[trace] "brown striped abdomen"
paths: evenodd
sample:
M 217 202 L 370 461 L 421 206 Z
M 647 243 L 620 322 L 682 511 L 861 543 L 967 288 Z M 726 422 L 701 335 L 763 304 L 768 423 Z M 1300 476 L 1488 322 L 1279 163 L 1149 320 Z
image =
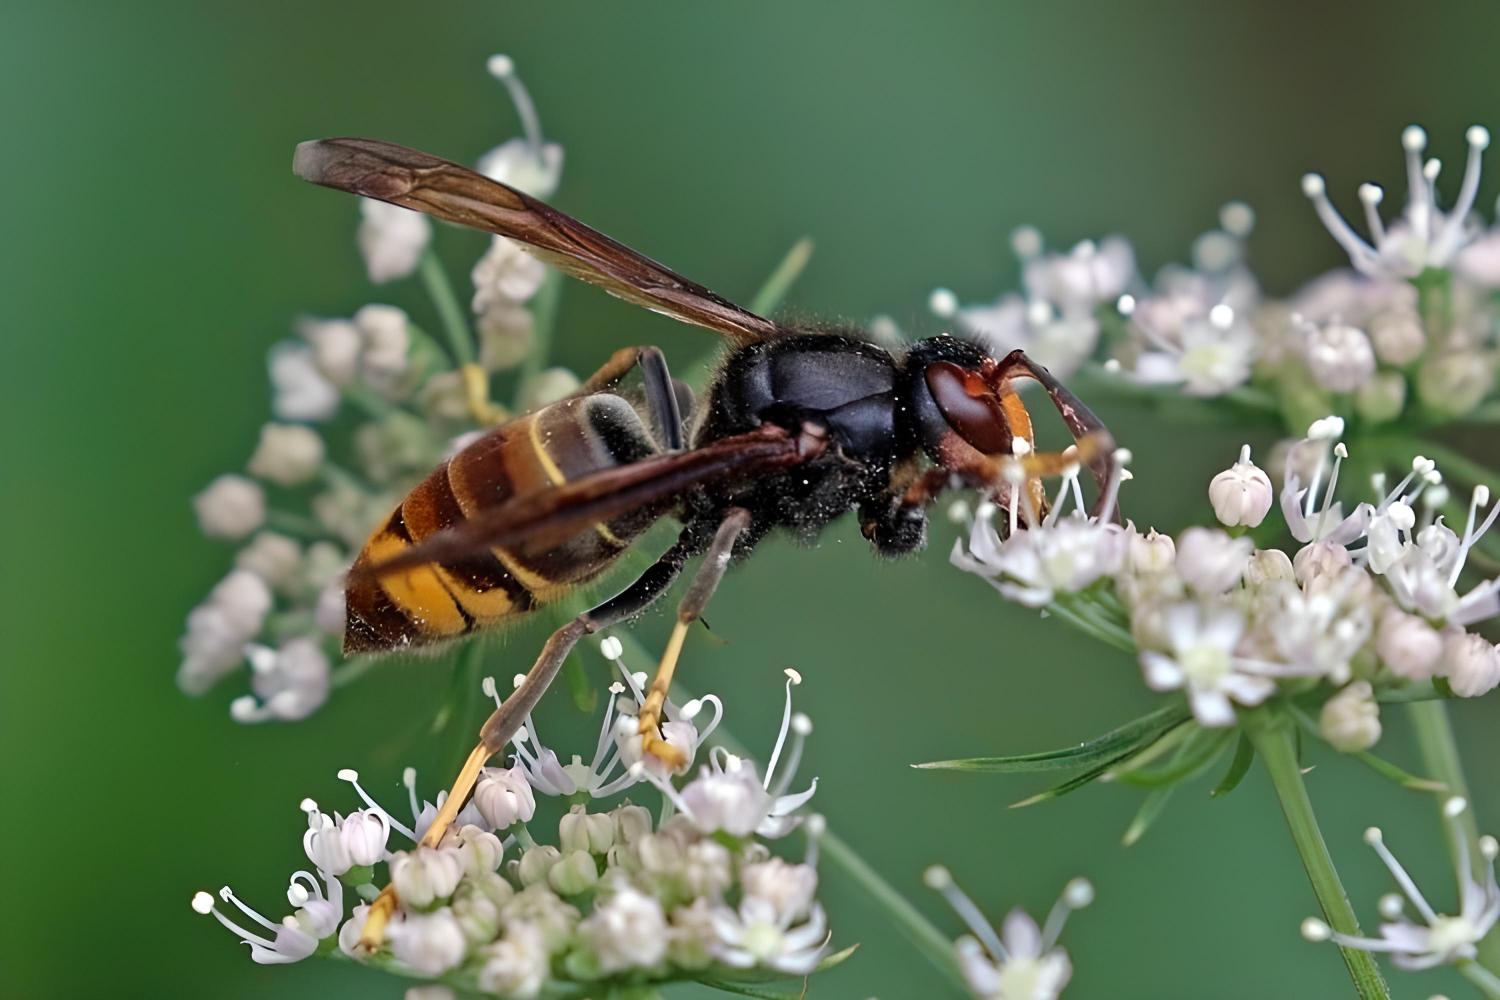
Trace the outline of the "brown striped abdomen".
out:
M 537 550 L 518 545 L 480 551 L 461 562 L 434 563 L 382 578 L 353 580 L 346 589 L 345 653 L 389 651 L 439 642 L 515 619 L 601 574 L 658 515 L 642 510 L 584 530 L 560 544 Z M 498 427 L 459 452 L 417 485 L 366 543 L 354 566 L 380 563 L 413 543 L 511 498 L 562 484 L 593 472 L 645 458 L 657 450 L 635 410 L 621 397 L 602 393 L 563 400 Z

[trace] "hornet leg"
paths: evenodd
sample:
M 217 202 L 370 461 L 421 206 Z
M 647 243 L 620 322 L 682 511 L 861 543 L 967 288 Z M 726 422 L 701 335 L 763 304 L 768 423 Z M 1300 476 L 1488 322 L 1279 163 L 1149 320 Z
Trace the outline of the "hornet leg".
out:
M 642 374 L 646 406 L 656 426 L 663 448 L 668 451 L 681 451 L 684 446 L 683 420 L 677 394 L 663 353 L 655 346 L 621 348 L 577 390 L 580 395 L 611 389 L 634 367 L 639 366 Z
M 495 754 L 501 752 L 545 691 L 578 641 L 584 636 L 639 615 L 669 588 L 696 547 L 685 533 L 662 557 L 619 594 L 555 630 L 520 686 L 495 710 L 482 728 L 480 742 L 468 756 L 436 817 L 421 839 L 422 846 L 437 847 L 470 794 L 485 763 Z M 384 938 L 384 929 L 398 902 L 393 886 L 387 885 L 371 905 L 359 945 L 370 952 L 378 948 Z
M 726 571 L 735 543 L 750 523 L 750 514 L 742 508 L 733 508 L 722 521 L 687 592 L 678 608 L 677 619 L 640 712 L 638 732 L 642 737 L 643 750 L 675 769 L 687 763 L 682 751 L 662 738 L 659 727 L 663 708 L 689 627 L 698 619 Z

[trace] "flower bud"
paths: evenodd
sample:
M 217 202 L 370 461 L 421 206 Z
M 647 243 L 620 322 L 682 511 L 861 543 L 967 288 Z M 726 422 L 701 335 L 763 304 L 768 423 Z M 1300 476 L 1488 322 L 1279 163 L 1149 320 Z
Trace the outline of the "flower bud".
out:
M 616 840 L 626 844 L 633 844 L 652 832 L 653 824 L 650 812 L 642 806 L 632 805 L 623 805 L 613 810 L 613 815 L 616 825 Z
M 312 429 L 302 425 L 267 423 L 262 428 L 258 444 L 247 465 L 248 471 L 258 477 L 289 487 L 308 481 L 316 475 L 323 462 L 325 451 L 323 439 Z
M 449 849 L 418 846 L 411 852 L 398 852 L 391 857 L 389 865 L 391 882 L 401 900 L 409 906 L 421 908 L 452 895 L 463 875 L 464 866 L 456 851 Z
M 389 932 L 393 955 L 403 963 L 428 976 L 438 976 L 459 965 L 466 955 L 468 943 L 458 922 L 451 911 L 446 907 L 430 913 L 407 913 L 402 921 L 390 925 Z
M 1376 374 L 1357 390 L 1354 401 L 1356 412 L 1365 420 L 1372 423 L 1384 423 L 1395 419 L 1402 413 L 1406 399 L 1406 380 L 1401 374 L 1393 372 L 1382 372 Z
M 1375 354 L 1369 338 L 1362 330 L 1341 322 L 1334 322 L 1308 330 L 1306 353 L 1308 369 L 1319 386 L 1331 392 L 1345 393 L 1354 391 L 1374 373 L 1376 365 Z
M 1133 530 L 1129 533 L 1128 564 L 1132 572 L 1138 574 L 1155 575 L 1167 572 L 1173 568 L 1176 552 L 1175 543 L 1171 536 L 1160 534 L 1153 528 L 1143 535 Z
M 1418 397 L 1425 406 L 1441 417 L 1452 418 L 1462 417 L 1475 408 L 1492 388 L 1494 381 L 1493 365 L 1486 356 L 1476 351 L 1457 351 L 1430 358 L 1424 362 L 1418 372 L 1416 385 Z
M 295 540 L 271 531 L 259 531 L 249 544 L 238 552 L 235 558 L 235 567 L 255 573 L 274 589 L 284 592 L 295 590 L 299 581 L 302 557 L 302 549 Z
M 503 907 L 515 894 L 515 889 L 499 872 L 484 872 L 477 874 L 470 874 L 463 879 L 458 891 L 459 895 L 469 892 L 482 894 L 498 907 Z
M 503 768 L 485 768 L 476 786 L 473 801 L 481 816 L 497 830 L 504 830 L 518 822 L 528 822 L 535 814 L 536 805 L 533 791 L 520 770 Z
M 549 845 L 538 845 L 527 849 L 523 852 L 517 871 L 517 875 L 523 886 L 528 887 L 544 881 L 550 871 L 561 859 L 561 853 L 556 847 Z
M 1254 587 L 1260 587 L 1276 581 L 1295 582 L 1295 572 L 1291 558 L 1281 549 L 1256 550 L 1247 562 L 1243 576 L 1245 584 Z
M 482 945 L 494 939 L 499 930 L 501 922 L 500 907 L 484 893 L 470 888 L 466 879 L 458 888 L 451 905 L 451 910 L 467 942 L 472 946 Z
M 559 827 L 560 835 L 559 846 L 565 853 L 579 851 L 603 854 L 609 850 L 614 838 L 614 820 L 609 814 L 589 814 L 582 805 L 576 805 L 560 820 Z
M 365 262 L 369 278 L 373 283 L 380 284 L 408 276 L 415 271 L 431 237 L 431 225 L 425 216 L 415 211 L 372 199 L 360 198 L 361 219 L 356 236 L 358 248 Z
M 264 492 L 259 484 L 245 476 L 226 474 L 216 478 L 201 492 L 194 497 L 192 502 L 200 529 L 205 536 L 213 538 L 239 539 L 249 535 L 264 523 L 266 512 Z
M 584 945 L 597 959 L 601 971 L 610 974 L 633 968 L 651 967 L 665 958 L 669 934 L 665 916 L 659 902 L 653 897 L 627 886 L 596 906 L 593 914 L 579 925 L 578 934 Z
M 303 837 L 304 851 L 315 868 L 335 877 L 345 874 L 352 866 L 351 856 L 342 840 L 340 829 L 328 817 L 313 813 L 314 822 L 321 820 L 321 824 L 307 830 Z
M 599 879 L 598 867 L 592 855 L 587 850 L 577 850 L 563 856 L 561 860 L 551 866 L 547 874 L 548 883 L 558 893 L 565 896 L 576 895 L 592 889 Z
M 1468 698 L 1485 694 L 1500 684 L 1500 651 L 1479 634 L 1459 631 L 1445 636 L 1441 672 L 1456 695 Z
M 1390 310 L 1381 313 L 1371 320 L 1369 333 L 1376 356 L 1381 361 L 1394 366 L 1404 366 L 1417 359 L 1426 347 L 1426 337 L 1419 318 L 1415 312 L 1404 310 Z
M 1183 532 L 1177 542 L 1176 567 L 1179 574 L 1190 587 L 1203 594 L 1221 594 L 1238 584 L 1254 547 L 1248 538 L 1232 538 L 1221 530 L 1193 526 Z
M 1228 527 L 1255 527 L 1261 523 L 1272 505 L 1274 492 L 1268 475 L 1250 461 L 1250 445 L 1244 445 L 1241 450 L 1239 460 L 1230 468 L 1216 475 L 1211 482 L 1208 491 L 1211 503 L 1219 522 Z
M 518 394 L 518 408 L 525 410 L 530 410 L 564 398 L 578 389 L 580 381 L 572 371 L 561 367 L 550 367 L 539 372 L 521 385 Z
M 807 864 L 791 864 L 777 857 L 767 861 L 746 866 L 741 873 L 741 881 L 745 895 L 769 903 L 779 919 L 791 920 L 806 912 L 812 903 L 818 882 L 816 870 Z
M 1310 586 L 1321 579 L 1331 578 L 1341 574 L 1352 565 L 1352 559 L 1345 546 L 1323 541 L 1308 544 L 1298 551 L 1293 561 L 1297 578 L 1302 584 Z
M 372 866 L 383 858 L 390 830 L 389 821 L 383 813 L 371 809 L 356 811 L 345 818 L 339 827 L 340 837 L 353 865 L 358 866 Z
M 1443 637 L 1421 617 L 1392 609 L 1382 617 L 1375 635 L 1375 648 L 1381 662 L 1395 675 L 1406 680 L 1418 681 L 1432 678 L 1440 663 L 1444 645 Z
M 1326 701 L 1320 714 L 1319 726 L 1321 735 L 1335 749 L 1344 753 L 1353 753 L 1367 750 L 1377 742 L 1381 734 L 1381 727 L 1371 685 L 1362 679 L 1348 685 Z
M 483 992 L 507 997 L 530 998 L 538 996 L 549 978 L 551 971 L 549 950 L 541 932 L 531 925 L 510 923 L 503 938 L 485 947 L 481 953 L 483 962 L 477 974 L 477 983 Z
M 457 833 L 459 844 L 457 850 L 466 871 L 471 874 L 476 875 L 497 870 L 503 857 L 503 845 L 500 839 L 492 833 L 473 825 L 465 825 Z

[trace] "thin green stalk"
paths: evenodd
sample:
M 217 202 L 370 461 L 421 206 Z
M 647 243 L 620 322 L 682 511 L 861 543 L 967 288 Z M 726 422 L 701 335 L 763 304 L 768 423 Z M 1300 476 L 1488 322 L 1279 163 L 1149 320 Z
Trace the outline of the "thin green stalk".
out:
M 967 989 L 955 962 L 952 943 L 871 867 L 848 845 L 830 831 L 826 831 L 820 841 L 821 855 L 840 869 L 892 917 L 914 946 L 950 980 L 962 990 Z
M 827 828 L 818 843 L 822 857 L 842 871 L 874 902 L 890 915 L 916 948 L 961 990 L 965 987 L 953 956 L 952 943 L 854 850 Z M 609 633 L 622 642 L 624 660 L 635 670 L 656 660 L 628 630 L 616 630 Z M 739 756 L 749 756 L 748 751 L 722 724 L 714 733 L 714 741 Z M 679 685 L 673 684 L 672 697 L 680 705 L 691 699 L 692 695 Z
M 1096 613 L 1082 602 L 1065 595 L 1060 595 L 1047 607 L 1047 611 L 1081 631 L 1116 649 L 1134 656 L 1137 651 L 1135 643 L 1129 632 L 1117 624 Z
M 1443 783 L 1447 789 L 1443 798 L 1456 795 L 1473 802 L 1445 702 L 1435 700 L 1409 703 L 1408 709 L 1413 725 L 1424 770 L 1432 778 Z M 1474 808 L 1464 811 L 1455 821 L 1468 844 L 1471 872 L 1465 873 L 1468 878 L 1480 877 L 1473 866 L 1485 864 L 1479 848 L 1479 834 Z M 1479 961 L 1487 970 L 1500 971 L 1500 935 L 1492 934 L 1479 944 Z M 1458 863 L 1457 845 L 1448 840 L 1450 856 L 1454 864 Z M 1439 800 L 1438 809 L 1444 804 Z
M 1472 984 L 1489 1000 L 1500 1000 L 1500 978 L 1476 961 L 1466 961 L 1458 964 L 1458 968 L 1461 974 Z
M 1293 736 L 1295 729 L 1291 720 L 1268 706 L 1245 715 L 1245 729 L 1268 771 L 1297 849 L 1328 924 L 1342 935 L 1361 936 L 1359 924 L 1335 869 L 1315 817 L 1297 758 Z M 1390 994 L 1372 955 L 1367 952 L 1341 947 L 1340 951 L 1357 994 L 1363 1000 L 1389 1000 Z
M 803 237 L 793 245 L 752 299 L 750 305 L 751 311 L 761 315 L 767 315 L 778 307 L 802 273 L 811 257 L 814 245 L 810 238 Z
M 419 267 L 419 274 L 439 316 L 449 348 L 458 367 L 475 362 L 475 350 L 471 331 L 441 262 L 430 247 L 423 255 Z

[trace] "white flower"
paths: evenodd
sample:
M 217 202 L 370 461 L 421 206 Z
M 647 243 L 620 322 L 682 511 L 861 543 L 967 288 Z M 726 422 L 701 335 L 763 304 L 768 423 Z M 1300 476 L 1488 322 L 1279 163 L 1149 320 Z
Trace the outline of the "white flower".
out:
M 547 199 L 555 192 L 560 179 L 563 161 L 563 150 L 557 143 L 544 142 L 539 118 L 529 94 L 516 73 L 513 61 L 506 55 L 495 55 L 487 62 L 488 72 L 506 86 L 522 122 L 524 138 L 511 139 L 492 150 L 480 159 L 477 168 L 480 173 L 538 198 Z
M 1169 334 L 1147 321 L 1146 302 L 1135 310 L 1136 326 L 1146 337 L 1148 345 L 1128 375 L 1136 381 L 1148 384 L 1182 384 L 1185 395 L 1206 397 L 1221 395 L 1245 383 L 1249 377 L 1256 350 L 1256 333 L 1232 306 L 1221 302 L 1204 314 L 1183 317 Z
M 340 834 L 338 818 L 323 813 L 312 798 L 304 798 L 300 806 L 308 818 L 308 827 L 303 836 L 304 852 L 316 868 L 336 877 L 342 876 L 349 871 L 353 864 L 348 848 Z
M 1452 798 L 1444 805 L 1445 826 L 1457 853 L 1455 872 L 1459 886 L 1459 905 L 1457 915 L 1440 914 L 1434 909 L 1384 843 L 1381 829 L 1372 826 L 1365 832 L 1365 841 L 1377 852 L 1401 889 L 1401 895 L 1392 894 L 1381 899 L 1380 938 L 1358 938 L 1332 931 L 1325 922 L 1312 918 L 1303 921 L 1302 934 L 1312 941 L 1332 940 L 1343 947 L 1391 954 L 1394 965 L 1404 970 L 1422 970 L 1475 958 L 1477 943 L 1485 937 L 1500 919 L 1500 891 L 1495 874 L 1496 840 L 1487 836 L 1479 839 L 1483 862 L 1483 880 L 1476 878 L 1470 860 L 1467 834 L 1457 820 L 1468 806 L 1462 798 Z M 1405 913 L 1408 903 L 1419 919 L 1413 919 Z
M 968 926 L 973 935 L 960 938 L 954 948 L 959 967 L 975 1000 L 1057 1000 L 1070 979 L 1073 970 L 1067 952 L 1056 944 L 1070 913 L 1093 902 L 1093 886 L 1082 878 L 1070 881 L 1041 928 L 1024 910 L 1015 907 L 1006 917 L 998 935 L 973 901 L 955 885 L 947 870 L 936 866 L 925 872 L 924 882 L 941 893 Z
M 288 487 L 305 482 L 315 476 L 324 461 L 325 450 L 322 438 L 307 426 L 267 423 L 262 428 L 258 444 L 247 465 L 248 471 L 254 475 Z
M 264 523 L 266 510 L 264 492 L 261 486 L 253 480 L 236 474 L 224 474 L 215 479 L 192 500 L 200 529 L 206 537 L 233 539 L 245 538 Z
M 402 310 L 390 305 L 371 304 L 363 307 L 353 316 L 353 321 L 361 336 L 363 345 L 360 360 L 361 375 L 365 382 L 378 390 L 389 394 L 396 390 L 409 369 L 411 338 L 408 315 Z
M 1335 749 L 1345 754 L 1367 750 L 1378 742 L 1381 732 L 1378 706 L 1373 697 L 1373 689 L 1369 682 L 1361 680 L 1348 685 L 1326 701 L 1320 713 L 1319 726 L 1321 735 Z
M 248 723 L 272 720 L 290 721 L 307 717 L 326 701 L 330 684 L 330 662 L 316 639 L 304 636 L 290 639 L 277 649 L 256 645 L 247 646 L 246 651 L 251 667 L 251 683 L 254 694 L 242 696 L 231 703 L 231 715 L 236 721 Z
M 219 892 L 221 900 L 231 903 L 264 931 L 249 931 L 219 910 L 212 895 L 201 891 L 192 898 L 193 909 L 200 914 L 213 915 L 221 925 L 238 935 L 243 943 L 250 947 L 252 961 L 265 965 L 297 962 L 313 954 L 317 949 L 320 939 L 334 934 L 342 909 L 342 887 L 337 878 L 325 875 L 326 896 L 308 873 L 299 872 L 317 894 L 313 895 L 294 880 L 288 897 L 304 901 L 299 909 L 276 924 L 245 904 L 226 885 Z
M 509 922 L 503 937 L 479 951 L 480 963 L 477 979 L 478 985 L 485 992 L 523 1000 L 531 1000 L 539 995 L 551 972 L 550 956 L 543 935 L 534 925 L 524 922 Z
M 1431 678 L 1437 670 L 1444 646 L 1443 637 L 1421 617 L 1392 609 L 1383 615 L 1375 634 L 1375 649 L 1382 663 L 1396 676 L 1406 680 L 1419 681 Z
M 272 531 L 260 531 L 252 538 L 249 544 L 236 554 L 235 563 L 237 568 L 253 572 L 273 588 L 284 592 L 294 590 L 300 581 L 302 565 L 302 551 L 300 545 L 293 539 Z
M 357 376 L 362 342 L 359 331 L 351 320 L 342 318 L 326 319 L 303 317 L 296 325 L 296 330 L 312 347 L 312 357 L 319 373 L 334 385 L 343 387 L 352 384 Z
M 1067 378 L 1089 358 L 1098 342 L 1099 326 L 1097 319 L 1087 312 L 1068 311 L 1060 315 L 1049 302 L 1041 299 L 1027 300 L 1016 294 L 1004 295 L 993 304 L 958 308 L 956 297 L 950 304 L 945 296 L 952 296 L 944 289 L 934 293 L 934 311 L 944 318 L 952 318 L 962 332 L 986 344 L 999 356 L 1019 348 L 1061 378 Z
M 1300 325 L 1304 338 L 1304 348 L 1308 368 L 1318 385 L 1332 392 L 1348 393 L 1360 388 L 1376 371 L 1376 358 L 1370 339 L 1364 331 L 1346 323 L 1336 321 L 1320 326 L 1303 320 Z M 1294 323 L 1301 318 L 1294 317 Z
M 1411 125 L 1401 134 L 1407 168 L 1408 200 L 1402 215 L 1387 228 L 1376 210 L 1383 198 L 1382 189 L 1372 184 L 1361 185 L 1359 193 L 1369 225 L 1372 243 L 1360 238 L 1328 200 L 1322 176 L 1307 173 L 1302 180 L 1303 192 L 1311 199 L 1318 216 L 1358 270 L 1370 275 L 1400 278 L 1414 277 L 1426 269 L 1447 267 L 1461 249 L 1475 237 L 1477 231 L 1469 217 L 1478 190 L 1482 152 L 1489 143 L 1489 131 L 1477 125 L 1467 130 L 1468 158 L 1459 196 L 1452 210 L 1446 214 L 1439 210 L 1434 187 L 1440 166 L 1438 160 L 1422 160 L 1428 136 L 1419 126 Z
M 668 939 L 666 918 L 659 902 L 653 897 L 627 886 L 616 890 L 594 908 L 594 912 L 577 926 L 578 934 L 583 943 L 594 955 L 604 973 L 611 974 L 630 969 L 652 967 L 665 959 Z
M 419 908 L 427 906 L 437 900 L 450 898 L 457 887 L 465 871 L 463 860 L 457 851 L 446 847 L 435 848 L 418 845 L 412 852 L 396 852 L 390 857 L 390 880 L 403 903 Z
M 528 822 L 534 814 L 536 806 L 532 788 L 520 768 L 484 768 L 476 785 L 472 803 L 493 829 L 504 830 L 518 822 Z
M 1405 366 L 1420 357 L 1427 345 L 1426 334 L 1416 311 L 1410 308 L 1391 308 L 1378 313 L 1369 321 L 1369 336 L 1376 356 L 1388 365 Z
M 1482 485 L 1474 489 L 1462 539 L 1439 521 L 1425 526 L 1413 536 L 1405 517 L 1393 523 L 1389 531 L 1381 527 L 1371 544 L 1381 546 L 1376 558 L 1370 563 L 1372 572 L 1381 572 L 1401 607 L 1427 618 L 1465 626 L 1500 614 L 1500 577 L 1479 584 L 1461 596 L 1456 589 L 1471 549 L 1500 516 L 1500 502 L 1495 503 L 1481 522 L 1477 514 L 1491 502 L 1489 489 Z
M 1230 527 L 1242 526 L 1254 527 L 1260 524 L 1272 505 L 1274 492 L 1268 475 L 1251 461 L 1249 444 L 1242 446 L 1238 461 L 1230 468 L 1216 475 L 1211 482 L 1208 491 L 1211 504 L 1220 523 Z
M 1318 447 L 1318 461 L 1309 487 L 1305 489 L 1294 462 L 1295 450 L 1288 451 L 1280 500 L 1283 516 L 1294 538 L 1303 543 L 1325 541 L 1335 545 L 1346 545 L 1363 535 L 1376 510 L 1371 504 L 1361 502 L 1347 518 L 1334 498 L 1342 462 L 1349 452 L 1340 441 L 1333 449 L 1334 458 L 1321 508 L 1316 506 L 1324 472 L 1328 470 L 1327 447 Z M 1313 423 L 1304 442 L 1325 442 L 1337 439 L 1343 433 L 1343 421 L 1334 416 Z
M 745 866 L 740 873 L 740 879 L 745 895 L 764 902 L 778 918 L 794 919 L 807 913 L 813 902 L 818 883 L 817 870 L 810 864 L 794 864 L 773 856 L 766 861 Z
M 1003 542 L 993 519 L 995 507 L 986 503 L 972 524 L 967 548 L 958 540 L 949 558 L 955 566 L 986 578 L 1008 599 L 1035 608 L 1050 604 L 1058 593 L 1074 593 L 1122 569 L 1131 545 L 1130 532 L 1113 522 L 1114 502 L 1130 456 L 1125 448 L 1115 451 L 1114 470 L 1097 517 L 1084 515 L 1076 465 L 1064 472 L 1055 504 L 1039 522 L 1033 510 L 1026 517 L 1033 526 L 1020 529 L 1020 501 L 1010 502 L 1008 536 Z M 1062 513 L 1070 497 L 1075 509 L 1066 517 Z
M 1256 550 L 1246 564 L 1243 576 L 1246 585 L 1252 587 L 1262 587 L 1279 582 L 1294 583 L 1296 574 L 1291 558 L 1281 549 Z
M 1453 692 L 1462 697 L 1476 697 L 1492 690 L 1500 683 L 1500 650 L 1481 635 L 1467 632 L 1454 632 L 1445 637 L 1439 673 L 1446 678 Z
M 1258 705 L 1273 693 L 1276 685 L 1269 675 L 1283 671 L 1274 665 L 1236 655 L 1235 650 L 1246 628 L 1243 617 L 1231 608 L 1211 608 L 1190 603 L 1171 606 L 1162 612 L 1162 625 L 1172 655 L 1145 649 L 1139 655 L 1147 685 L 1158 691 L 1185 688 L 1195 717 L 1203 726 L 1229 726 L 1235 718 L 1232 702 L 1247 706 Z
M 350 859 L 352 866 L 371 866 L 383 859 L 391 828 L 389 819 L 382 811 L 367 809 L 353 812 L 339 823 L 339 832 L 343 847 Z
M 638 762 L 633 769 L 645 774 L 697 829 L 706 834 L 721 832 L 740 838 L 755 834 L 768 840 L 784 836 L 802 822 L 793 813 L 811 799 L 817 788 L 817 778 L 801 793 L 787 793 L 801 759 L 804 743 L 813 726 L 807 716 L 792 712 L 791 688 L 802 681 L 797 671 L 787 667 L 786 699 L 781 726 L 762 781 L 753 762 L 715 746 L 709 754 L 709 762 L 680 792 L 660 776 L 645 771 L 644 764 Z M 790 731 L 793 735 L 785 766 L 777 768 Z
M 272 410 L 278 419 L 289 421 L 321 421 L 331 418 L 339 407 L 340 395 L 338 388 L 323 375 L 316 362 L 313 349 L 307 345 L 287 342 L 273 346 L 270 352 L 268 365 L 273 391 Z
M 813 972 L 826 953 L 829 936 L 825 911 L 820 904 L 813 904 L 804 922 L 796 925 L 789 915 L 776 913 L 772 907 L 756 897 L 743 898 L 738 908 L 720 907 L 713 912 L 712 923 L 716 938 L 710 949 L 717 961 L 734 968 L 763 968 L 794 976 L 804 976 Z
M 1176 571 L 1195 590 L 1204 595 L 1223 594 L 1239 583 L 1253 551 L 1253 543 L 1247 538 L 1233 538 L 1221 530 L 1201 527 L 1192 527 L 1185 530 L 1178 539 L 1176 551 Z
M 431 225 L 426 216 L 418 212 L 377 200 L 361 198 L 359 202 L 361 219 L 357 232 L 356 241 L 371 282 L 380 284 L 408 276 L 416 269 L 431 238 Z
M 265 581 L 258 574 L 237 568 L 216 585 L 204 602 L 192 610 L 187 619 L 187 631 L 178 643 L 183 659 L 177 678 L 178 686 L 188 694 L 202 694 L 218 680 L 242 662 L 244 646 L 259 633 L 273 604 L 272 594 Z
M 409 967 L 425 975 L 438 976 L 458 966 L 465 958 L 468 944 L 450 908 L 442 907 L 430 913 L 406 912 L 401 920 L 394 922 L 388 930 L 393 955 Z
M 476 314 L 482 315 L 495 308 L 502 308 L 526 302 L 538 291 L 546 275 L 546 267 L 540 260 L 523 250 L 519 243 L 504 237 L 495 237 L 487 251 L 472 268 L 471 276 L 475 291 L 470 305 Z
M 1143 535 L 1136 531 L 1133 524 L 1129 526 L 1128 563 L 1131 572 L 1140 575 L 1153 575 L 1165 573 L 1175 568 L 1176 544 L 1171 536 L 1158 533 L 1154 528 Z
M 1134 253 L 1130 243 L 1121 236 L 1110 236 L 1097 244 L 1092 241 L 1079 242 L 1069 253 L 1037 254 L 1024 261 L 1022 279 L 1028 294 L 1032 299 L 1051 303 L 1067 316 L 1091 315 L 1098 306 L 1115 301 L 1129 286 L 1136 273 Z
M 614 843 L 615 820 L 612 815 L 605 813 L 590 813 L 581 805 L 576 805 L 559 820 L 559 847 L 566 852 L 578 851 L 596 854 L 605 854 Z
M 435 802 L 419 801 L 416 789 L 416 773 L 413 767 L 403 769 L 402 781 L 407 791 L 412 821 L 410 826 L 399 821 L 373 799 L 360 784 L 359 773 L 353 769 L 346 768 L 339 771 L 336 777 L 350 784 L 368 809 L 383 816 L 391 829 L 397 831 L 414 844 L 418 844 L 435 818 L 439 809 L 447 798 L 447 791 L 440 792 Z M 453 843 L 458 831 L 469 825 L 483 828 L 485 820 L 471 800 L 461 808 L 454 820 L 448 837 L 443 840 L 444 848 Z
M 490 831 L 468 824 L 459 828 L 454 835 L 457 841 L 456 851 L 468 875 L 481 875 L 497 871 L 504 856 L 504 843 Z

